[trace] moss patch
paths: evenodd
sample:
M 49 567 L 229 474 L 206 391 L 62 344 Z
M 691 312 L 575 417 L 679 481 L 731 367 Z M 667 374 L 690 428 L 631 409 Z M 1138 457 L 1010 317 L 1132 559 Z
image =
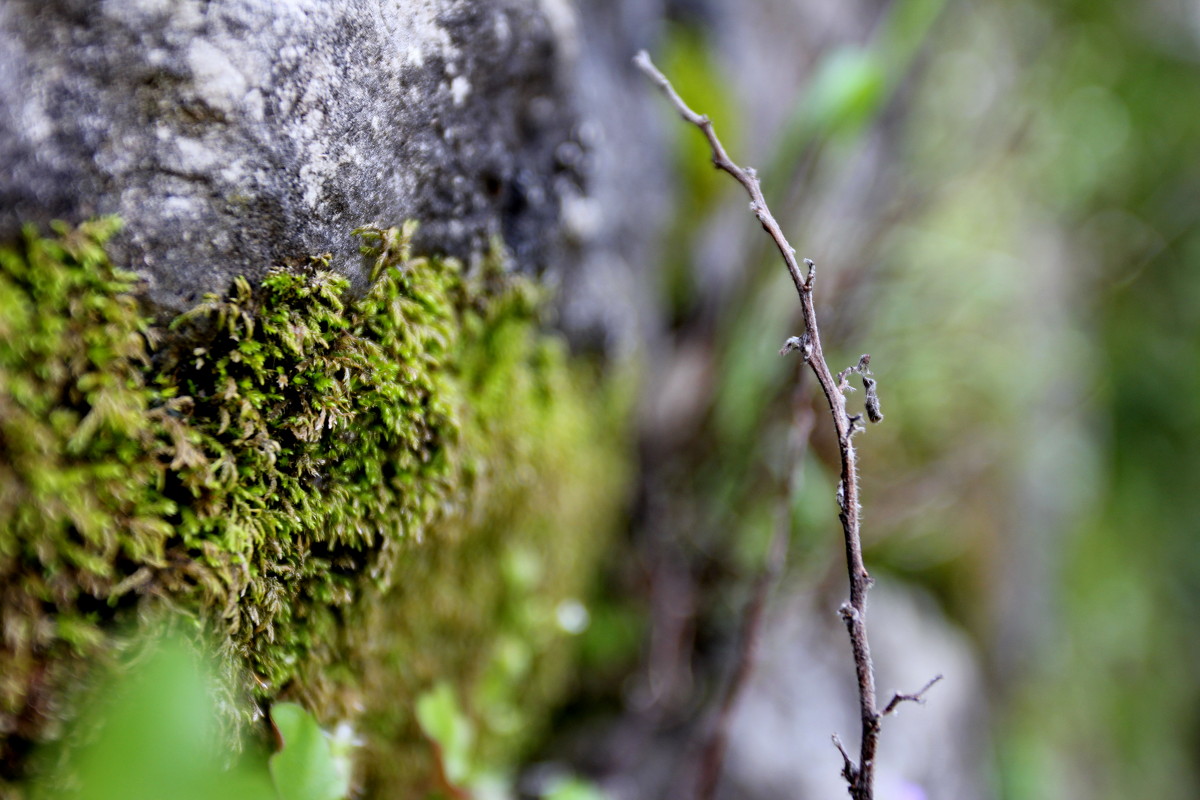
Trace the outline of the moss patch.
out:
M 413 258 L 407 246 L 412 229 L 359 231 L 375 266 L 371 289 L 360 298 L 320 258 L 288 271 L 275 270 L 255 289 L 243 281 L 161 329 L 149 323 L 137 307 L 135 277 L 112 267 L 103 250 L 117 223 L 104 219 L 43 239 L 28 231 L 21 247 L 0 252 L 0 662 L 0 720 L 5 778 L 19 776 L 27 744 L 55 736 L 64 686 L 110 645 L 114 626 L 159 601 L 187 610 L 206 622 L 257 698 L 298 697 L 326 723 L 353 719 L 370 734 L 362 773 L 368 785 L 390 793 L 425 787 L 433 757 L 411 717 L 414 698 L 440 678 L 455 685 L 489 737 L 483 746 L 500 759 L 519 746 L 564 679 L 564 634 L 555 624 L 555 609 L 584 592 L 590 566 L 620 501 L 622 483 L 621 406 L 583 366 L 571 364 L 560 341 L 539 331 L 536 287 L 491 265 L 469 279 L 452 260 Z

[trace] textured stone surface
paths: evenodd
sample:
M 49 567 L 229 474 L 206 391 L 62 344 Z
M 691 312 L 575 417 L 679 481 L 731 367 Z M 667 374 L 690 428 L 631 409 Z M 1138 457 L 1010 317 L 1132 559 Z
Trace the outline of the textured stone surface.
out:
M 664 114 L 660 96 L 648 89 L 644 76 L 632 66 L 632 55 L 640 48 L 652 48 L 662 30 L 664 8 L 661 0 L 584 0 L 577 4 L 577 34 L 565 33 L 563 40 L 577 43 L 568 56 L 575 100 L 580 116 L 581 168 L 587 193 L 568 196 L 564 205 L 563 226 L 569 251 L 560 294 L 561 322 L 574 341 L 609 352 L 626 352 L 638 345 L 654 342 L 661 333 L 655 274 L 661 263 L 662 236 L 675 214 L 671 153 L 675 120 Z
M 146 277 L 150 298 L 164 310 L 180 310 L 204 292 L 221 290 L 235 274 L 262 275 L 270 265 L 316 253 L 332 252 L 336 268 L 361 281 L 363 269 L 350 229 L 363 224 L 422 220 L 418 247 L 467 257 L 485 250 L 492 236 L 501 235 L 522 267 L 538 271 L 557 257 L 561 197 L 577 193 L 575 123 L 561 66 L 563 5 L 545 0 L 78 0 L 0 0 L 0 238 L 11 239 L 21 223 L 116 213 L 128 222 L 114 253 Z

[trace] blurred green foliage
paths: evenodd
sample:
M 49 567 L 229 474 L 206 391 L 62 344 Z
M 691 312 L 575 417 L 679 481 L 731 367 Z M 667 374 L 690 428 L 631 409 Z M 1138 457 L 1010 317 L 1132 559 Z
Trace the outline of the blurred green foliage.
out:
M 271 719 L 278 733 L 283 747 L 269 758 L 269 772 L 281 800 L 340 800 L 349 794 L 351 786 L 350 766 L 340 764 L 329 737 L 306 710 L 294 703 L 277 703 L 271 707 Z M 347 760 L 348 753 L 342 755 L 343 760 Z
M 772 508 L 793 484 L 800 493 L 791 503 L 793 539 L 799 555 L 824 544 L 833 486 L 820 460 L 809 457 L 796 468 L 806 478 L 793 480 L 787 431 L 791 428 L 791 389 L 800 371 L 795 361 L 749 356 L 776 351 L 798 321 L 798 310 L 791 284 L 766 236 L 750 240 L 741 273 L 719 300 L 702 309 L 715 318 L 700 317 L 703 300 L 697 290 L 675 291 L 695 278 L 695 268 L 689 248 L 672 248 L 667 273 L 683 275 L 667 285 L 668 302 L 685 337 L 711 325 L 717 379 L 706 423 L 712 437 L 688 480 L 705 507 L 701 515 L 710 521 L 694 534 L 697 544 L 715 554 L 734 541 L 736 562 L 742 570 L 761 563 L 774 526 Z M 866 45 L 833 49 L 818 58 L 807 80 L 787 102 L 790 110 L 762 170 L 763 187 L 777 216 L 784 220 L 800 215 L 803 198 L 791 197 L 790 181 L 810 177 L 815 163 L 846 164 L 862 146 L 872 124 L 898 96 L 921 48 L 944 10 L 945 0 L 907 0 L 889 5 Z M 725 146 L 737 160 L 746 161 L 739 148 L 740 128 L 748 123 L 713 54 L 713 46 L 700 30 L 677 26 L 669 29 L 661 63 L 682 97 L 712 118 Z M 677 219 L 668 241 L 703 241 L 702 232 L 723 199 L 742 196 L 742 190 L 724 174 L 712 168 L 707 142 L 690 126 L 678 125 L 678 172 Z M 853 344 L 834 357 L 858 360 Z M 799 247 L 803 235 L 789 237 Z M 726 537 L 725 531 L 737 529 L 736 537 Z
M 145 636 L 132 646 L 129 659 L 94 686 L 86 712 L 72 724 L 70 734 L 56 747 L 42 754 L 45 776 L 33 785 L 30 796 L 35 800 L 149 800 L 168 796 L 180 800 L 338 800 L 347 796 L 348 784 L 333 759 L 329 739 L 307 712 L 291 704 L 278 704 L 271 709 L 284 747 L 268 759 L 255 747 L 239 753 L 213 698 L 224 693 L 196 650 L 195 644 L 177 630 L 158 637 Z
M 713 58 L 707 42 L 698 32 L 684 26 L 672 26 L 661 57 L 662 67 L 685 102 L 696 102 L 697 98 L 703 98 L 706 112 L 724 141 L 732 143 L 740 139 L 739 118 L 735 111 L 725 79 Z M 695 227 L 713 208 L 725 188 L 723 174 L 712 168 L 711 156 L 706 139 L 691 126 L 677 125 L 672 127 L 674 170 L 678 177 L 673 202 L 676 214 L 672 228 L 664 233 L 665 241 L 686 241 Z M 670 321 L 676 324 L 694 313 L 697 300 L 696 277 L 686 254 L 678 252 L 667 257 L 656 273 L 660 282 L 659 291 L 665 302 Z
M 470 797 L 479 800 L 513 800 L 518 794 L 512 784 L 513 764 L 489 763 L 481 759 L 476 743 L 476 728 L 462 708 L 451 686 L 443 681 L 424 693 L 417 699 L 416 714 L 422 730 L 436 750 L 444 785 L 432 797 Z M 546 800 L 603 800 L 606 796 L 591 784 L 574 776 L 559 776 L 535 795 Z
M 438 747 L 438 755 L 447 783 L 457 787 L 466 786 L 472 778 L 472 748 L 475 736 L 473 727 L 463 712 L 451 686 L 446 683 L 440 683 L 417 698 L 416 716 L 423 732 Z
M 352 731 L 325 732 L 304 708 L 294 703 L 274 703 L 269 715 L 276 734 L 277 750 L 269 756 L 256 741 L 239 743 L 216 699 L 228 696 L 233 687 L 223 686 L 197 646 L 197 625 L 178 617 L 167 624 L 151 626 L 128 642 L 124 656 L 91 687 L 84 712 L 72 723 L 63 741 L 37 755 L 42 775 L 29 789 L 30 800 L 139 800 L 168 797 L 184 800 L 341 800 L 351 795 L 352 764 L 359 743 Z M 443 682 L 416 698 L 415 714 L 440 763 L 447 789 L 454 797 L 463 791 L 480 800 L 505 800 L 514 796 L 507 774 L 512 765 L 484 765 L 476 760 L 475 729 L 456 698 L 451 684 Z M 553 781 L 541 796 L 547 800 L 602 800 L 605 796 L 585 781 L 568 777 Z
M 1200 352 L 1197 263 L 1200 246 L 1200 174 L 1194 154 L 1200 143 L 1200 43 L 1184 9 L 1104 2 L 982 3 L 958 11 L 935 42 L 907 124 L 905 164 L 923 208 L 883 242 L 890 271 L 881 287 L 875 328 L 883 363 L 904 363 L 891 378 L 891 435 L 898 437 L 890 469 L 929 471 L 932 462 L 959 463 L 960 481 L 934 485 L 965 487 L 956 505 L 921 505 L 917 518 L 898 526 L 886 557 L 937 579 L 989 654 L 999 700 L 999 791 L 1007 799 L 1194 797 L 1199 790 L 1194 733 L 1200 723 L 1200 685 L 1194 676 L 1200 555 L 1197 539 L 1200 417 L 1192 398 Z M 920 308 L 942 310 L 934 319 L 913 312 Z
M 999 793 L 1019 800 L 1197 796 L 1195 735 L 1200 719 L 1200 685 L 1194 677 L 1200 556 L 1196 534 L 1200 423 L 1192 397 L 1200 340 L 1196 313 L 1200 178 L 1194 154 L 1200 143 L 1200 44 L 1181 9 L 1109 2 L 981 3 L 956 10 L 934 41 L 905 126 L 904 168 L 914 205 L 876 251 L 884 265 L 868 332 L 892 410 L 868 488 L 885 497 L 881 517 L 895 538 L 876 557 L 936 584 L 987 652 L 998 699 Z M 919 482 L 887 475 L 925 474 L 926 492 Z M 952 504 L 934 493 L 955 493 Z
M 1102 448 L 1095 503 L 1082 514 L 1066 549 L 1060 600 L 1064 611 L 1055 646 L 1048 649 L 1046 671 L 1012 719 L 1022 752 L 1054 750 L 1070 756 L 1024 780 L 1038 788 L 1013 797 L 1053 797 L 1082 782 L 1089 797 L 1194 797 L 1200 793 L 1196 733 L 1200 728 L 1200 686 L 1192 666 L 1200 655 L 1200 539 L 1196 534 L 1200 510 L 1200 414 L 1194 398 L 1200 376 L 1200 278 L 1200 167 L 1194 155 L 1200 147 L 1200 44 L 1193 10 L 1102 2 L 1062 2 L 1048 13 L 1046 34 L 1060 45 L 1044 53 L 1028 85 L 1030 101 L 1043 111 L 1052 164 L 1044 173 L 1045 205 L 1087 264 L 1080 278 L 1080 303 L 1095 360 L 1095 435 Z M 1050 702 L 1056 710 L 1050 725 L 1033 723 Z
M 822 59 L 804 97 L 797 110 L 796 119 L 814 132 L 809 136 L 851 136 L 862 128 L 879 107 L 885 91 L 886 72 L 876 50 L 862 48 L 845 47 L 831 52 Z
M 1194 7 L 1175 3 L 896 0 L 860 44 L 832 44 L 808 70 L 769 160 L 730 148 L 735 160 L 770 164 L 760 172 L 773 209 L 803 256 L 812 246 L 831 254 L 833 263 L 818 262 L 818 309 L 832 358 L 847 364 L 869 349 L 888 418 L 860 440 L 870 564 L 931 587 L 978 644 L 989 673 L 995 715 L 996 793 L 1010 799 L 1194 797 L 1200 792 L 1200 682 L 1194 677 L 1200 617 L 1200 404 L 1195 403 L 1200 355 L 1200 35 Z M 691 542 L 714 561 L 733 551 L 742 572 L 757 564 L 770 522 L 763 510 L 781 490 L 793 365 L 760 357 L 796 331 L 793 295 L 768 243 L 759 243 L 731 286 L 722 286 L 707 342 L 715 353 L 714 390 L 702 432 L 681 457 L 691 469 L 679 486 L 700 509 Z M 832 460 L 818 429 L 794 508 L 793 538 L 806 568 L 819 572 L 837 559 L 827 465 Z M 702 242 L 718 199 L 687 208 L 672 240 Z M 688 99 L 700 110 L 728 108 L 737 90 L 718 80 Z M 698 195 L 687 170 L 710 170 L 706 152 L 689 153 L 683 192 Z M 712 72 L 714 57 L 690 41 L 676 50 Z M 690 309 L 704 308 L 703 287 L 691 287 Z M 667 75 L 687 74 L 688 64 L 672 64 Z M 717 190 L 744 202 L 734 184 Z

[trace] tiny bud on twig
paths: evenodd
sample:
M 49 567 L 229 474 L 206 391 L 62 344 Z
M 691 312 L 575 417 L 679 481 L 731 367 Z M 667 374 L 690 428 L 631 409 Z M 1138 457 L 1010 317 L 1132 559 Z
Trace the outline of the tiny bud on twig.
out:
M 877 385 L 875 380 L 864 375 L 863 381 L 866 394 L 865 405 L 865 409 L 869 420 L 873 423 L 879 423 L 885 418 L 881 411 L 879 398 L 877 392 Z
M 837 734 L 832 734 L 832 740 L 835 746 L 843 757 L 844 763 L 842 774 L 843 778 L 852 786 L 857 782 L 858 770 Z
M 786 355 L 791 352 L 799 350 L 803 359 L 807 362 L 812 358 L 812 349 L 811 336 L 806 332 L 799 337 L 793 336 L 788 338 L 780 350 L 780 355 Z

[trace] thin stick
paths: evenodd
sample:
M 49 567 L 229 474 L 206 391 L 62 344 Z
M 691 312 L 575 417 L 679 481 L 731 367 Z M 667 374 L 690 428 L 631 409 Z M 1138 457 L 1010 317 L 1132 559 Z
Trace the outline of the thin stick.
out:
M 696 800 L 713 800 L 722 771 L 734 711 L 756 665 L 761 634 L 768 598 L 784 567 L 790 531 L 790 502 L 796 488 L 789 479 L 781 489 L 776 524 L 764 563 L 756 578 L 739 626 L 739 642 L 733 669 L 716 717 L 701 751 L 695 796 Z M 793 397 L 793 423 L 788 462 L 795 464 L 804 457 L 814 421 L 807 392 L 798 384 Z
M 750 209 L 774 242 L 783 259 L 800 299 L 805 333 L 787 341 L 780 353 L 799 350 L 815 376 L 828 402 L 836 432 L 841 464 L 841 478 L 837 498 L 844 537 L 851 599 L 839 609 L 848 631 L 856 669 L 861 721 L 861 749 L 857 766 L 842 750 L 847 762 L 843 771 L 853 800 L 872 800 L 876 753 L 882 715 L 877 705 L 874 675 L 866 629 L 866 599 L 872 580 L 863 562 L 861 541 L 859 491 L 855 448 L 851 440 L 863 415 L 851 416 L 846 409 L 847 378 L 851 372 L 868 375 L 869 356 L 864 356 L 856 366 L 842 372 L 836 380 L 824 356 L 813 301 L 815 266 L 811 260 L 805 259 L 806 272 L 802 272 L 796 254 L 767 206 L 757 175 L 753 169 L 739 167 L 727 154 L 708 117 L 695 112 L 680 98 L 669 81 L 653 64 L 648 54 L 642 50 L 633 61 L 664 93 L 684 120 L 700 129 L 708 141 L 714 166 L 728 173 L 744 187 L 750 197 Z M 878 399 L 873 380 L 868 386 L 873 406 L 871 420 L 883 419 L 878 410 Z
M 937 683 L 944 678 L 940 673 L 932 679 L 923 687 L 918 692 L 911 694 L 906 694 L 897 692 L 883 710 L 883 715 L 887 716 L 895 712 L 902 702 L 912 702 L 922 706 L 925 702 L 924 695 Z
M 744 609 L 740 627 L 740 640 L 734 668 L 729 680 L 716 718 L 701 752 L 697 777 L 696 800 L 713 800 L 721 774 L 728 743 L 728 734 L 737 702 L 751 675 L 756 661 L 767 600 L 772 586 L 783 562 L 787 539 L 786 535 L 781 535 L 777 529 L 771 544 L 767 562 L 756 578 L 750 599 Z

